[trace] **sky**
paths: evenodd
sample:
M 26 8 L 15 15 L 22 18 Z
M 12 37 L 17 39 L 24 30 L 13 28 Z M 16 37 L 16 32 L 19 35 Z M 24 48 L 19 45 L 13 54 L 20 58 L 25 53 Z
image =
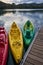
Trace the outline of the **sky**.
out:
M 42 3 L 43 1 L 43 0 L 0 0 L 1 1 L 5 2 L 6 3 L 13 3 L 17 4 L 24 3 Z

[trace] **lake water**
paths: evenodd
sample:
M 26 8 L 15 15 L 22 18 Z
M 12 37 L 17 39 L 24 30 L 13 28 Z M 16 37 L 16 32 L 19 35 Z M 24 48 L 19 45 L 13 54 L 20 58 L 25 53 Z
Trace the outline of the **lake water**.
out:
M 19 26 L 22 30 L 23 26 L 27 20 L 30 20 L 34 25 L 36 29 L 34 30 L 36 30 L 43 25 L 43 11 L 38 9 L 37 11 L 32 9 L 33 10 L 30 9 L 26 10 L 25 8 L 24 10 L 18 9 L 14 9 L 16 10 L 12 9 L 11 10 L 10 9 L 6 10 L 1 10 L 0 13 L 0 21 L 1 23 L 0 24 L 3 23 L 5 28 L 6 28 L 7 31 L 9 31 L 9 29 L 13 21 L 14 23 L 14 21 L 18 24 L 16 25 L 20 25 Z M 41 13 L 41 11 L 42 11 L 42 12 Z
M 43 26 L 43 10 L 32 10 L 30 9 L 26 10 L 14 9 L 16 10 L 12 9 L 11 10 L 9 9 L 7 10 L 0 10 L 0 25 L 3 25 L 8 33 L 8 30 L 9 32 L 10 27 L 13 22 L 16 22 L 17 24 L 21 29 L 22 30 L 24 25 L 27 20 L 30 20 L 33 24 L 35 28 L 36 33 L 40 27 Z M 15 65 L 12 59 L 10 52 L 9 53 L 8 64 L 6 65 Z

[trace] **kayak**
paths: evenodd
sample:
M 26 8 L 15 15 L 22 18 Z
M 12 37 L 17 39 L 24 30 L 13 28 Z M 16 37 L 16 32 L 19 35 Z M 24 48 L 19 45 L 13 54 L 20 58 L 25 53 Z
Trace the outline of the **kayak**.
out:
M 0 27 L 0 65 L 6 65 L 8 54 L 8 36 L 4 27 Z
M 34 36 L 34 25 L 28 20 L 25 24 L 23 28 L 23 35 L 24 45 L 27 49 L 28 47 L 31 43 L 32 40 Z
M 20 29 L 14 21 L 13 24 L 11 26 L 9 33 L 9 42 L 12 53 L 13 57 L 15 60 L 17 64 L 19 64 L 22 58 L 23 52 L 23 44 L 22 33 Z

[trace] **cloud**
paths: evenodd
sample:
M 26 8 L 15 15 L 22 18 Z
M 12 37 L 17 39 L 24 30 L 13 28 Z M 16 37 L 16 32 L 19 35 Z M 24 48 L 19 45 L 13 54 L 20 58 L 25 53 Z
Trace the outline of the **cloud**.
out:
M 22 0 L 17 0 L 15 1 L 20 2 Z
M 12 3 L 12 0 L 0 0 L 1 1 L 5 2 L 6 3 Z
M 43 1 L 43 0 L 13 0 L 13 2 L 17 4 L 26 3 L 42 3 Z
M 18 4 L 23 3 L 42 3 L 43 1 L 43 0 L 0 0 L 1 1 L 8 3 L 14 3 Z

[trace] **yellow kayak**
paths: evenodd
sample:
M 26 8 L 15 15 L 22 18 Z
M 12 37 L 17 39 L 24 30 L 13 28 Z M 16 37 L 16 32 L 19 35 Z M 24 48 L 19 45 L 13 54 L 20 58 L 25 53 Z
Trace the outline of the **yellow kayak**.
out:
M 17 64 L 20 63 L 21 59 L 22 59 L 23 49 L 23 43 L 22 34 L 19 28 L 14 21 L 9 32 L 9 42 L 12 53 L 13 56 Z

